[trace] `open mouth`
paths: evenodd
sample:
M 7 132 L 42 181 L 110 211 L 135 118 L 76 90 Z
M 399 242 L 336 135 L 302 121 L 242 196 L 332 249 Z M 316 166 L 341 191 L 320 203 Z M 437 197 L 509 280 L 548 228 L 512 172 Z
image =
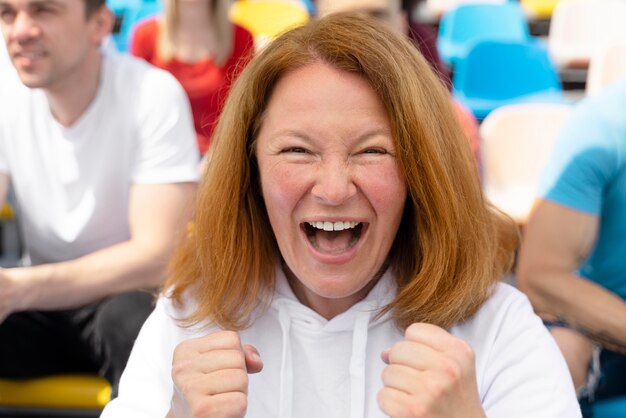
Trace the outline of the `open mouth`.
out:
M 42 52 L 26 51 L 22 51 L 17 53 L 13 53 L 11 57 L 13 62 L 17 67 L 24 68 L 30 67 L 45 57 L 45 54 Z
M 17 57 L 34 60 L 35 59 L 41 58 L 45 55 L 41 52 L 28 52 L 24 51 L 17 54 L 16 55 Z
M 323 253 L 330 254 L 339 254 L 350 249 L 357 243 L 361 236 L 363 228 L 363 223 L 351 221 L 339 221 L 333 222 L 313 221 L 303 223 L 308 240 L 315 249 Z

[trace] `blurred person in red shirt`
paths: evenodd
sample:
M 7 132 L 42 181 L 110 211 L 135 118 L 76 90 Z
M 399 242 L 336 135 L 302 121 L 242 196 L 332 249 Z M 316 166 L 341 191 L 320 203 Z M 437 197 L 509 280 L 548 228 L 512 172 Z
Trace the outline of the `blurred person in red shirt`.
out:
M 208 151 L 211 141 L 211 135 L 218 118 L 223 103 L 235 76 L 247 63 L 253 55 L 254 46 L 252 35 L 245 29 L 230 22 L 228 16 L 228 10 L 231 3 L 227 0 L 165 0 L 165 10 L 163 15 L 141 22 L 134 28 L 130 49 L 132 54 L 145 59 L 152 64 L 173 74 L 182 85 L 189 98 L 193 115 L 199 152 L 203 155 Z

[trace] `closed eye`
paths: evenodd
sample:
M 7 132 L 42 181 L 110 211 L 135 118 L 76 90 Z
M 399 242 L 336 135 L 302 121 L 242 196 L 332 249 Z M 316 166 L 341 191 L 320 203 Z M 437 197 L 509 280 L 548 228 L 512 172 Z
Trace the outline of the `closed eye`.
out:
M 385 154 L 389 153 L 384 149 L 380 148 L 368 148 L 364 150 L 363 149 L 362 153 L 367 154 Z
M 291 148 L 286 148 L 281 152 L 288 153 L 305 153 L 309 152 L 305 149 L 301 147 L 289 147 Z

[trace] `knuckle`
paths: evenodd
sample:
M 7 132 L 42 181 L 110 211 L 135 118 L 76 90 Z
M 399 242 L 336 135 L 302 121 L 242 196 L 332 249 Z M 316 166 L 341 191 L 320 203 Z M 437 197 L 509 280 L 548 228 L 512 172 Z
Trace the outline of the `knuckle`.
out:
M 388 355 L 390 364 L 391 363 L 393 363 L 399 359 L 400 353 L 402 353 L 409 343 L 409 342 L 405 340 L 401 340 L 393 344 L 390 349 Z
M 381 410 L 385 412 L 389 412 L 389 407 L 390 399 L 388 394 L 389 390 L 389 389 L 385 387 L 379 391 L 376 396 L 377 402 Z
M 235 373 L 234 377 L 234 380 L 237 387 L 243 388 L 247 388 L 249 382 L 249 378 L 247 372 L 243 370 L 239 370 Z
M 407 406 L 409 417 L 414 418 L 425 418 L 429 416 L 428 407 L 422 403 L 414 399 Z
M 241 345 L 241 342 L 239 334 L 237 332 L 233 331 L 226 330 L 221 332 L 221 336 L 228 345 L 233 346 Z
M 414 332 L 420 329 L 421 327 L 419 323 L 412 323 L 407 327 L 406 332 Z
M 180 358 L 184 357 L 188 351 L 187 347 L 190 343 L 186 340 L 180 343 L 174 348 L 173 355 L 173 361 L 175 361 Z
M 461 365 L 452 359 L 447 358 L 442 360 L 441 369 L 446 379 L 452 382 L 456 382 L 460 380 L 462 376 L 462 369 Z
M 190 411 L 193 418 L 201 418 L 208 417 L 212 414 L 215 409 L 211 398 L 202 398 L 201 400 L 190 405 Z
M 405 340 L 399 340 L 401 341 L 397 341 L 392 347 L 392 350 L 399 351 L 405 350 L 413 344 L 412 342 Z
M 171 371 L 172 376 L 181 376 L 185 374 L 191 373 L 197 369 L 197 363 L 194 359 L 187 357 L 179 358 L 174 360 L 172 364 Z
M 457 338 L 454 343 L 454 348 L 464 359 L 469 360 L 474 360 L 474 352 L 471 346 L 465 341 Z
M 423 329 L 423 325 L 419 323 L 413 323 L 407 327 L 405 331 L 405 337 L 409 339 L 411 339 L 419 335 L 424 332 Z
M 432 399 L 435 401 L 440 400 L 445 397 L 445 395 L 448 391 L 448 384 L 441 380 L 432 380 L 428 387 L 428 391 L 431 400 Z
M 171 377 L 175 380 L 173 381 L 178 381 L 184 379 L 184 376 L 189 372 L 190 366 L 192 363 L 187 360 L 182 359 L 178 359 L 173 362 L 171 369 Z
M 177 385 L 180 392 L 183 396 L 185 399 L 189 399 L 191 394 L 193 393 L 195 386 L 192 382 L 188 381 L 183 381 L 185 382 L 181 382 Z
M 247 410 L 248 404 L 248 400 L 247 396 L 243 393 L 239 392 L 237 392 L 234 397 L 234 400 L 233 404 L 235 412 L 237 416 L 244 416 Z
M 384 368 L 381 374 L 381 377 L 384 384 L 388 384 L 387 383 L 391 377 L 392 377 L 393 373 L 389 366 L 388 366 Z
M 231 350 L 228 355 L 232 356 L 231 360 L 241 369 L 245 369 L 245 355 L 243 351 L 239 350 Z
M 185 368 L 184 364 L 180 362 L 174 362 L 172 366 L 171 373 L 171 377 L 176 381 L 183 373 L 184 375 Z

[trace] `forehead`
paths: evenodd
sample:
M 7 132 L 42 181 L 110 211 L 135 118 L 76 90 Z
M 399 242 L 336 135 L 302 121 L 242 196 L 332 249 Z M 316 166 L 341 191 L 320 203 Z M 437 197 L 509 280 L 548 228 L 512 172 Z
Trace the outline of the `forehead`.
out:
M 374 102 L 380 102 L 380 99 L 368 80 L 360 74 L 340 69 L 323 61 L 314 61 L 314 62 L 287 72 L 278 79 L 270 98 L 278 94 L 284 97 L 288 96 L 294 100 L 303 102 L 320 99 L 325 91 L 333 92 L 336 97 L 333 103 L 340 105 L 353 98 L 354 95 L 360 94 Z M 345 95 L 339 94 L 340 91 L 346 93 Z
M 390 121 L 384 105 L 374 90 L 366 79 L 357 74 L 337 69 L 325 63 L 317 62 L 289 72 L 278 80 L 260 121 L 261 131 L 267 132 L 296 131 L 305 131 L 307 137 L 331 138 L 336 137 L 355 137 L 360 132 L 366 130 L 389 128 Z

